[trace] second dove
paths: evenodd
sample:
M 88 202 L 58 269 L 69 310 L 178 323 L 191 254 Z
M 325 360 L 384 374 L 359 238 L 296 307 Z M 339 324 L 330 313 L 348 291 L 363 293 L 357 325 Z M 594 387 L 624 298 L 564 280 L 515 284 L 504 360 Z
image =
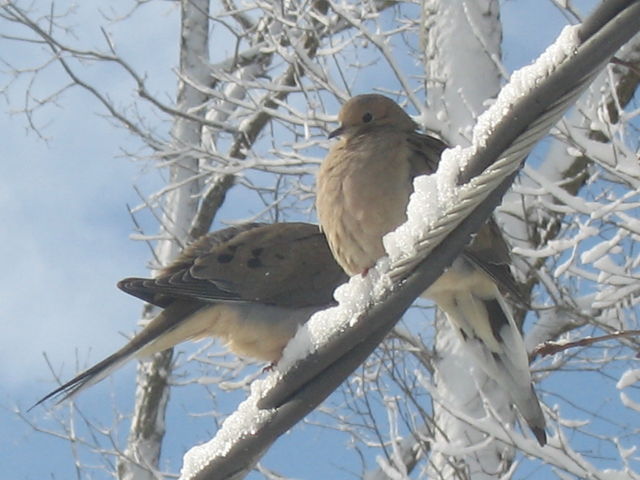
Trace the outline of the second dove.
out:
M 335 258 L 349 275 L 366 274 L 385 253 L 382 237 L 406 221 L 406 212 L 415 176 L 435 173 L 442 153 L 448 146 L 437 138 L 417 132 L 418 126 L 404 110 L 390 98 L 376 94 L 355 96 L 344 104 L 338 116 L 341 125 L 328 136 L 339 138 L 332 146 L 318 173 L 316 205 L 319 221 Z M 508 393 L 541 445 L 546 445 L 545 419 L 532 384 L 527 354 L 521 334 L 515 323 L 501 291 L 510 293 L 518 298 L 519 290 L 510 270 L 510 251 L 494 220 L 488 220 L 473 241 L 457 258 L 451 266 L 422 296 L 437 302 L 482 370 Z

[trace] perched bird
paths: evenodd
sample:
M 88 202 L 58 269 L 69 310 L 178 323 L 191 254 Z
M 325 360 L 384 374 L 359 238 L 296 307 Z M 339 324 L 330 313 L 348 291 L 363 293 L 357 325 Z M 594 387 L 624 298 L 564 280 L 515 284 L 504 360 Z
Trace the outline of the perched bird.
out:
M 118 288 L 164 309 L 122 348 L 39 400 L 34 407 L 52 397 L 61 396 L 60 402 L 104 378 L 134 357 L 144 357 L 171 347 L 183 341 L 210 336 L 221 338 L 234 353 L 273 363 L 280 359 L 284 348 L 300 326 L 314 313 L 334 303 L 332 292 L 348 278 L 332 257 L 325 238 L 316 225 L 301 223 L 252 224 L 227 228 L 204 236 L 185 249 L 183 253 L 154 279 L 128 278 L 118 283 Z
M 381 238 L 407 220 L 406 212 L 415 176 L 435 173 L 446 144 L 437 138 L 416 132 L 418 126 L 404 110 L 390 98 L 376 94 L 355 96 L 344 104 L 338 116 L 341 125 L 328 136 L 340 138 L 331 148 L 318 173 L 316 206 L 320 224 L 336 260 L 350 275 L 365 274 L 385 252 Z M 533 388 L 524 342 L 500 290 L 509 292 L 519 298 L 519 290 L 509 268 L 509 249 L 494 221 L 490 219 L 481 229 L 473 241 L 435 283 L 422 295 L 433 300 L 444 312 L 485 373 L 507 391 L 541 445 L 546 444 L 545 419 Z

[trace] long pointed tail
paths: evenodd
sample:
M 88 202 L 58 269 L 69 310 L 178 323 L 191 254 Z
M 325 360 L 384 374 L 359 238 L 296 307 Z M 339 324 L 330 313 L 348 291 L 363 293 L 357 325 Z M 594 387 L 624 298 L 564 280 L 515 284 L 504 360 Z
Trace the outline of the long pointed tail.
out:
M 507 391 L 541 446 L 546 445 L 545 419 L 539 401 L 533 388 L 526 350 L 522 337 L 502 296 L 495 285 L 489 289 L 482 285 L 482 296 L 469 289 L 463 289 L 452 292 L 450 298 L 435 299 L 460 334 L 463 341 L 485 373 Z
M 91 367 L 79 374 L 69 381 L 54 390 L 39 400 L 29 408 L 29 411 L 48 400 L 55 397 L 59 397 L 55 403 L 60 403 L 74 395 L 80 391 L 102 380 L 133 358 L 139 349 L 130 348 L 128 343 L 128 345 Z
M 157 351 L 168 348 L 188 338 L 177 337 L 169 342 L 156 342 L 166 336 L 165 334 L 172 332 L 183 320 L 202 307 L 202 303 L 192 302 L 176 302 L 168 307 L 155 318 L 128 343 L 119 350 L 54 390 L 36 402 L 29 410 L 54 397 L 58 397 L 56 403 L 60 403 L 76 394 L 82 390 L 104 379 L 139 354 L 151 354 Z M 154 348 L 155 342 L 161 344 L 161 348 Z

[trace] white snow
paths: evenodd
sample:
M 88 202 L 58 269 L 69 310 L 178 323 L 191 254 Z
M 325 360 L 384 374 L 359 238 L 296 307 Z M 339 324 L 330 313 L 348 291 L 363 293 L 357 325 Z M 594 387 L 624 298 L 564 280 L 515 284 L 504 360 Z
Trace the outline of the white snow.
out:
M 598 244 L 586 251 L 581 255 L 581 261 L 584 263 L 595 263 L 608 252 L 615 253 L 619 247 L 618 247 L 624 236 L 623 232 L 619 231 L 610 240 L 604 241 Z
M 557 255 L 567 250 L 576 248 L 579 243 L 584 240 L 592 237 L 598 234 L 598 230 L 596 227 L 588 226 L 581 226 L 580 230 L 571 238 L 552 240 L 548 242 L 546 246 L 538 249 L 531 249 L 520 247 L 513 248 L 513 253 L 534 258 L 542 258 Z
M 508 84 L 503 88 L 492 106 L 480 116 L 473 130 L 474 144 L 483 145 L 496 124 L 508 113 L 513 103 L 530 92 L 540 81 L 554 71 L 565 59 L 573 54 L 579 45 L 578 26 L 566 26 L 562 31 L 557 40 L 547 48 L 545 52 L 532 64 L 513 73 Z
M 640 412 L 640 403 L 637 402 L 631 399 L 628 395 L 621 391 L 620 395 L 620 399 L 623 405 L 628 408 L 637 411 L 635 412 Z
M 224 457 L 238 440 L 254 434 L 259 431 L 262 426 L 270 420 L 275 413 L 275 410 L 266 410 L 257 408 L 257 400 L 262 397 L 262 393 L 276 384 L 279 375 L 275 373 L 262 380 L 255 380 L 251 386 L 251 395 L 239 405 L 236 411 L 225 420 L 215 437 L 208 442 L 191 448 L 184 456 L 180 479 L 189 480 L 209 464 L 211 460 L 217 457 Z
M 640 382 L 640 369 L 631 369 L 624 372 L 617 383 L 616 386 L 617 389 L 621 390 L 634 384 Z
M 335 299 L 339 302 L 338 306 L 315 313 L 308 322 L 300 328 L 283 352 L 283 356 L 278 365 L 279 371 L 286 371 L 301 358 L 316 350 L 319 346 L 324 344 L 344 330 L 357 324 L 367 310 L 375 303 L 379 303 L 383 296 L 393 288 L 393 283 L 387 273 L 389 269 L 389 259 L 383 258 L 378 261 L 375 267 L 369 270 L 366 276 L 358 275 L 350 278 L 349 282 L 339 287 L 334 294 Z

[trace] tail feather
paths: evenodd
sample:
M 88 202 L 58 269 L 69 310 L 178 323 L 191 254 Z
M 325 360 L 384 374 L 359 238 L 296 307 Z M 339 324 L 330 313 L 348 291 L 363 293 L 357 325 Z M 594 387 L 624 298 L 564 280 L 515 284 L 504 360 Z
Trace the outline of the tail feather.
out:
M 468 291 L 455 294 L 453 300 L 441 306 L 482 370 L 507 392 L 532 431 L 541 446 L 546 445 L 545 418 L 532 384 L 527 355 L 523 339 L 502 296 L 496 288 L 494 298 L 481 298 Z
M 54 397 L 58 397 L 56 403 L 60 403 L 88 387 L 100 381 L 140 354 L 147 355 L 155 352 L 159 349 L 154 347 L 154 343 L 164 338 L 178 326 L 186 318 L 201 308 L 204 304 L 192 301 L 176 301 L 163 311 L 146 326 L 123 347 L 119 350 L 93 366 L 82 372 L 72 379 L 54 390 L 36 402 L 29 410 Z M 187 339 L 177 337 L 167 344 L 158 342 L 165 349 Z
M 102 380 L 129 361 L 137 353 L 138 349 L 130 349 L 128 344 L 122 349 L 106 358 L 95 365 L 82 372 L 72 379 L 54 390 L 39 400 L 29 408 L 29 411 L 48 400 L 52 398 L 56 397 L 56 405 L 73 396 L 82 390 Z

